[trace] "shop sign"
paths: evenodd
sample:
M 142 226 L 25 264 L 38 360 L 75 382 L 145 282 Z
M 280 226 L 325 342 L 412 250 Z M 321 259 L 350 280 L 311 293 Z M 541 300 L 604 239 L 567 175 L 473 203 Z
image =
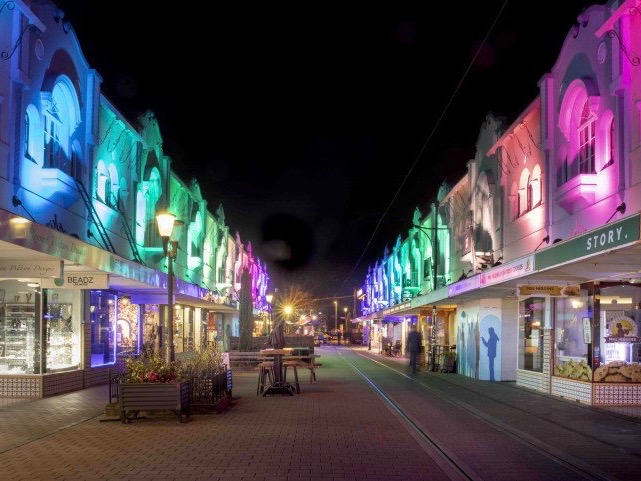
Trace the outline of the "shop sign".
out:
M 65 274 L 61 279 L 42 279 L 42 287 L 45 288 L 83 289 L 109 289 L 108 274 L 100 273 L 90 273 L 74 272 Z
M 20 260 L 6 261 L 0 261 L 0 277 L 7 278 L 28 278 L 51 277 L 57 276 L 60 272 L 60 260 L 48 261 L 38 261 Z
M 526 285 L 517 285 L 518 295 L 523 296 L 530 296 L 534 295 L 547 296 L 554 296 L 567 297 L 579 295 L 580 290 L 580 286 L 576 285 L 566 285 L 562 286 L 558 285 L 538 285 L 526 284 Z
M 406 302 L 399 304 L 383 310 L 382 314 L 385 315 L 390 314 L 404 310 L 409 309 L 411 306 L 411 302 Z
M 641 339 L 638 335 L 638 327 L 636 321 L 629 317 L 622 311 L 616 312 L 610 311 L 606 316 L 606 330 L 605 343 L 638 343 Z
M 460 294 L 476 289 L 480 288 L 480 276 L 476 275 L 475 276 L 456 282 L 448 286 L 448 297 L 453 297 Z
M 481 273 L 480 278 L 480 283 L 482 287 L 503 282 L 512 279 L 518 278 L 534 271 L 534 256 L 528 256 L 518 260 L 496 267 L 492 268 L 485 272 Z
M 640 237 L 640 214 L 632 217 L 616 222 L 551 247 L 536 253 L 535 258 L 536 265 L 539 270 L 619 247 L 638 241 Z

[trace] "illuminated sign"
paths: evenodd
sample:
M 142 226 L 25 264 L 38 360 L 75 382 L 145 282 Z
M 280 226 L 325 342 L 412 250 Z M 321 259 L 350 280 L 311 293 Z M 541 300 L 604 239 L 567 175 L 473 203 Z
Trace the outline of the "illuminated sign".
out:
M 534 271 L 534 256 L 531 255 L 515 261 L 489 269 L 480 275 L 480 283 L 482 287 L 503 282 L 509 280 L 524 276 Z
M 640 217 L 638 214 L 629 218 L 616 222 L 566 241 L 536 253 L 536 265 L 539 270 L 591 255 L 638 241 L 640 237 Z
M 460 294 L 476 289 L 480 288 L 480 278 L 477 274 L 475 276 L 456 282 L 448 286 L 448 297 L 453 297 Z

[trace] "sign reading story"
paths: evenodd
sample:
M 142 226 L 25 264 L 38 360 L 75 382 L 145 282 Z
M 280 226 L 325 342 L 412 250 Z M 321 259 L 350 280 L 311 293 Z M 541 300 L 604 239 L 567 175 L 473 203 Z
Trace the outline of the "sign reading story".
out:
M 0 262 L 0 277 L 7 278 L 29 278 L 52 277 L 59 275 L 60 271 L 60 261 L 56 260 L 52 261 L 12 260 L 14 261 L 4 260 Z
M 42 288 L 86 289 L 109 289 L 108 274 L 100 273 L 91 273 L 73 272 L 71 273 L 65 273 L 61 279 L 42 278 Z
M 481 287 L 499 283 L 526 275 L 534 270 L 534 256 L 528 256 L 512 262 L 492 268 L 480 274 L 480 283 Z
M 537 270 L 543 269 L 577 259 L 635 242 L 640 240 L 640 214 L 630 217 L 594 230 L 536 253 L 535 258 Z
M 608 311 L 606 314 L 606 330 L 605 343 L 638 343 L 641 339 L 638 335 L 638 326 L 636 321 L 626 315 L 626 311 Z

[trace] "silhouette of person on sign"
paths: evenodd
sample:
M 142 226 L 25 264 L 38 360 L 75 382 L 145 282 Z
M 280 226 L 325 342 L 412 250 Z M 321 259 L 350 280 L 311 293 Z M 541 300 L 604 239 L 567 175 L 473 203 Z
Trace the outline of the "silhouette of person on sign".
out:
M 489 363 L 489 369 L 490 381 L 495 381 L 494 372 L 494 362 L 496 355 L 496 350 L 498 338 L 493 327 L 489 327 L 488 331 L 489 337 L 487 342 L 484 337 L 481 338 L 483 343 L 487 348 L 487 352 Z

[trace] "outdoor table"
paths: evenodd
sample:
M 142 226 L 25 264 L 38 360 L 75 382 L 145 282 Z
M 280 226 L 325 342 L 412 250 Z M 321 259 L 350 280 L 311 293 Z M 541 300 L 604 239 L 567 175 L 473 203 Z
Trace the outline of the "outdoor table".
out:
M 269 394 L 286 394 L 293 395 L 295 388 L 292 384 L 283 381 L 283 356 L 292 353 L 292 348 L 284 348 L 282 349 L 269 349 L 261 350 L 260 354 L 264 356 L 270 356 L 274 358 L 274 375 L 272 384 L 265 389 L 263 393 L 263 397 Z

